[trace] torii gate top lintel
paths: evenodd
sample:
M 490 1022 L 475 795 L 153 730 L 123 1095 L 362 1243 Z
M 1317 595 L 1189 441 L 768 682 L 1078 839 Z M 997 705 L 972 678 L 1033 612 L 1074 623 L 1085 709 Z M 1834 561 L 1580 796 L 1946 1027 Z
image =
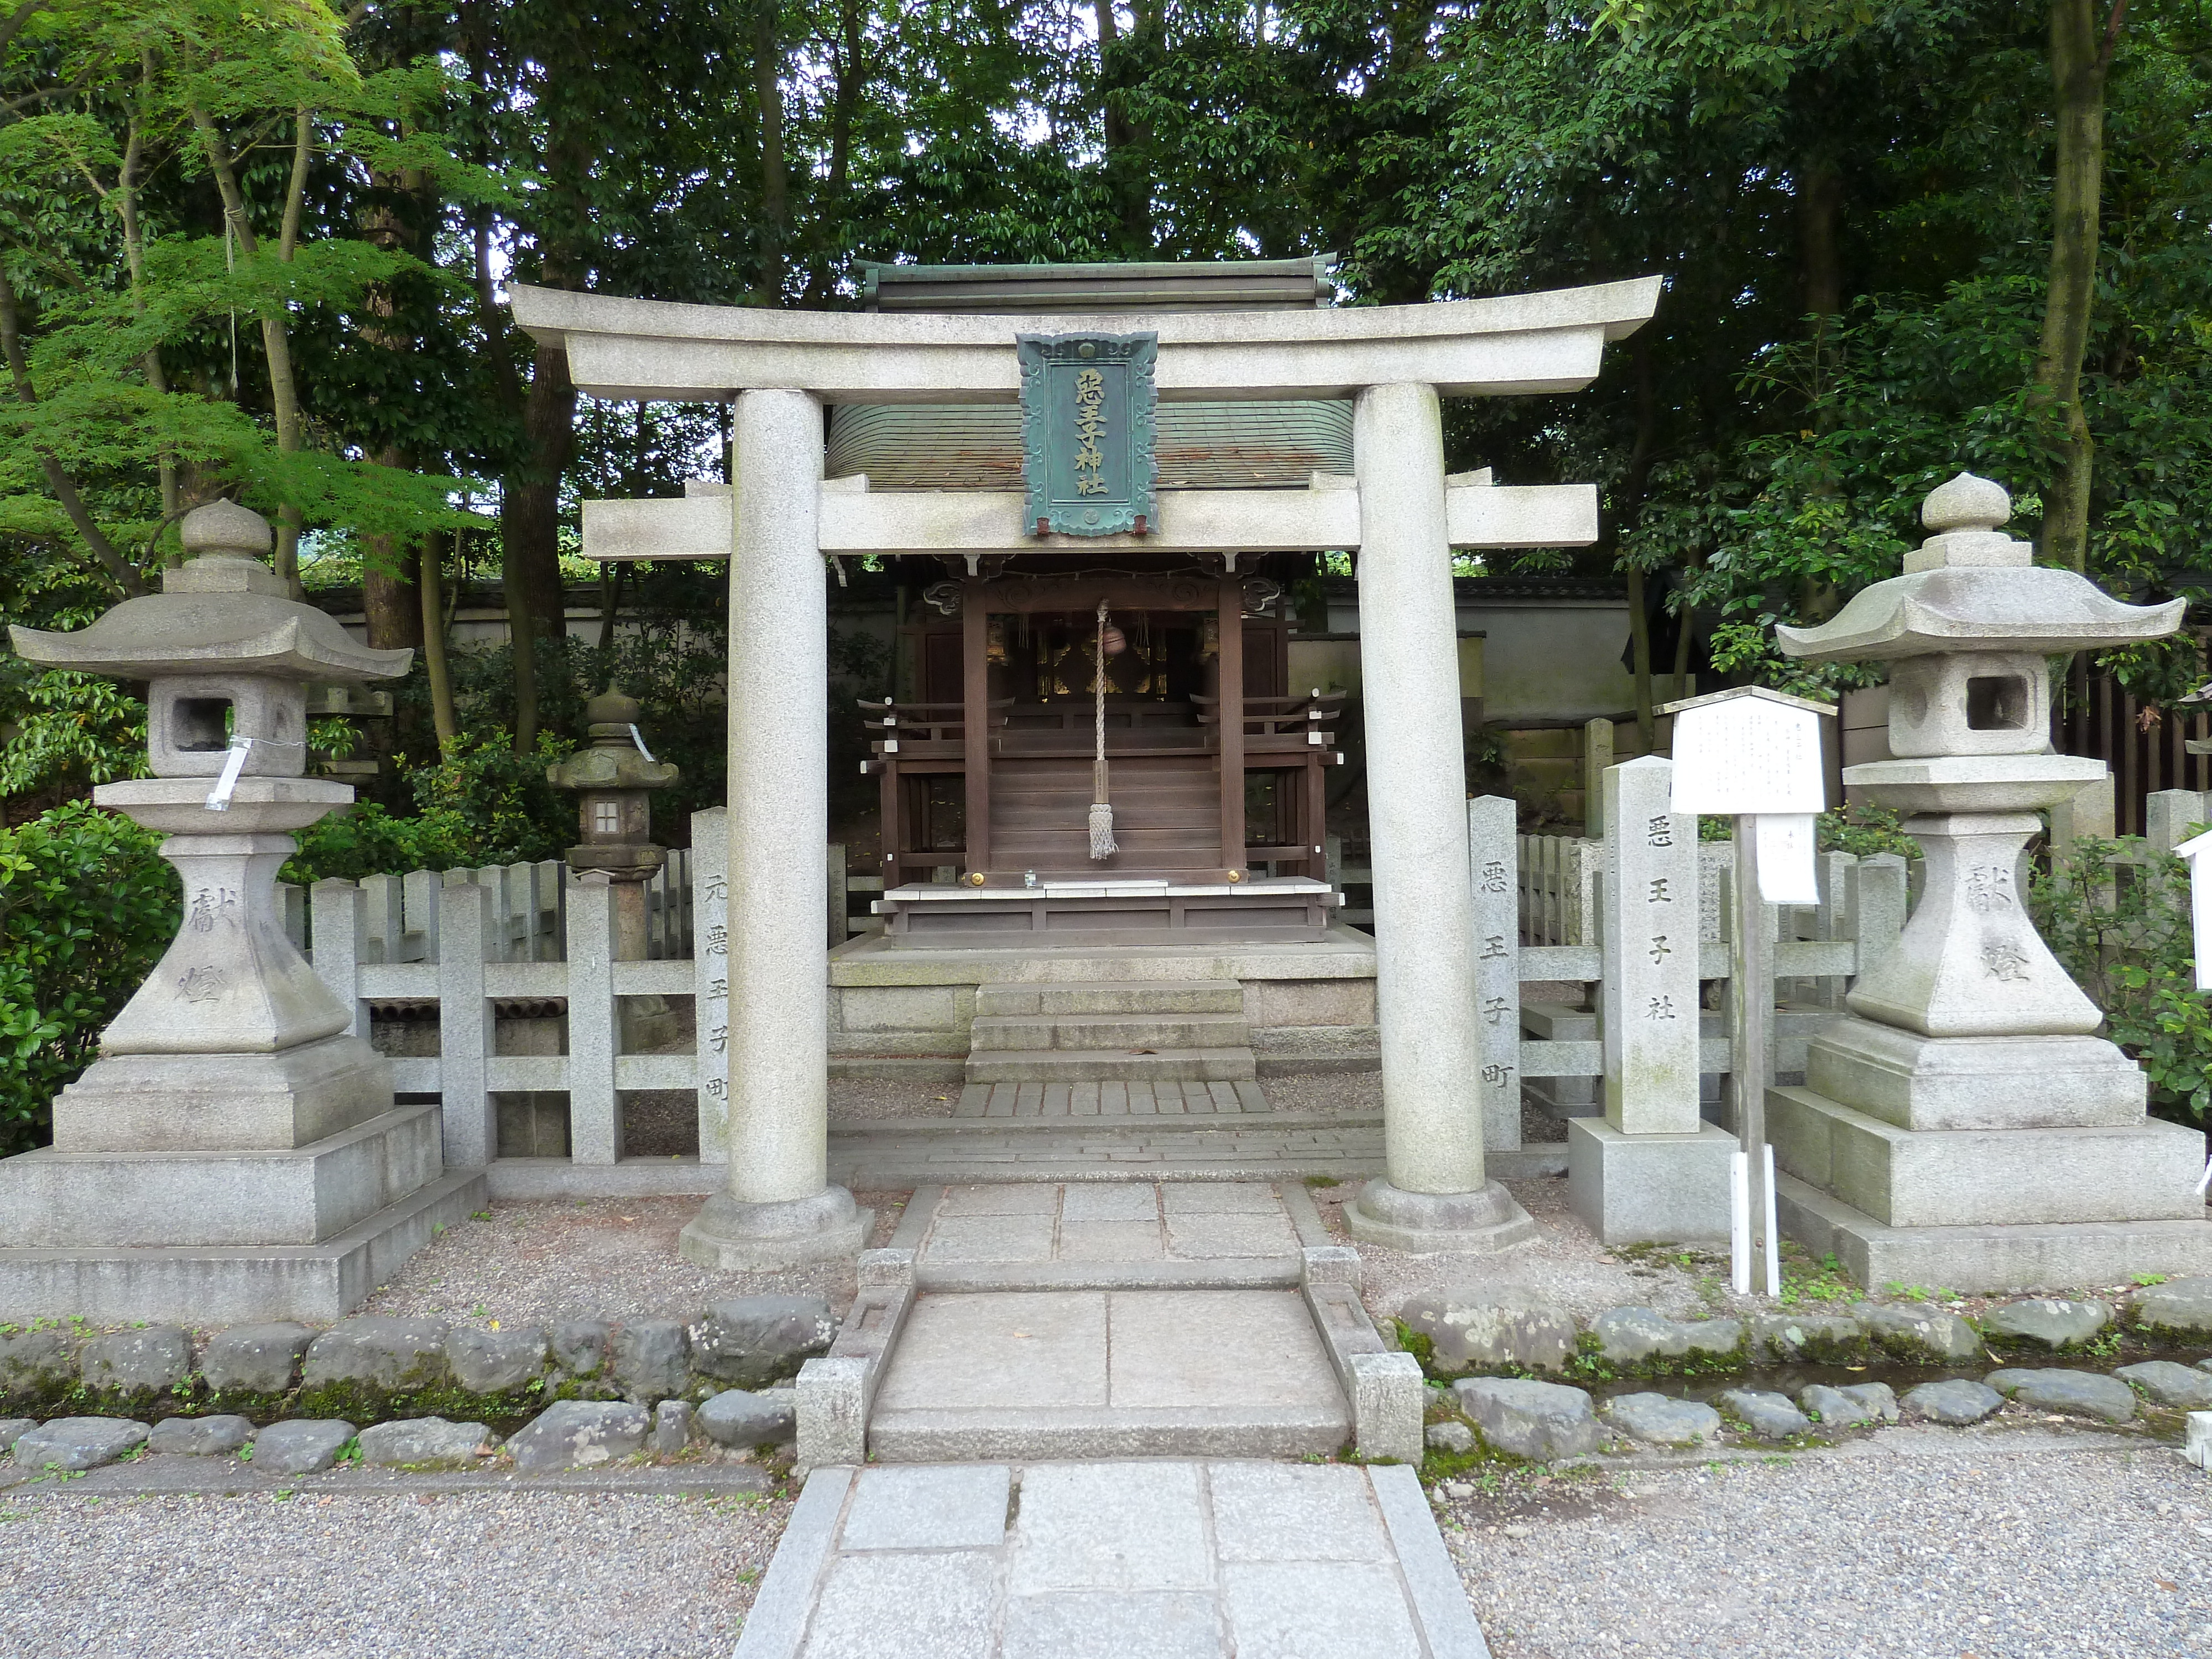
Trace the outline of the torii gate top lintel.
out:
M 682 304 L 514 285 L 507 290 L 516 322 L 542 344 L 563 348 L 578 388 L 599 398 L 717 401 L 749 389 L 807 391 L 827 402 L 1007 403 L 1019 397 L 1015 334 L 1148 329 L 1159 335 L 1158 392 L 1164 401 L 1346 398 L 1370 385 L 1425 382 L 1446 397 L 1579 391 L 1596 376 L 1602 345 L 1631 334 L 1653 314 L 1662 279 L 1650 277 L 1535 294 L 1390 306 L 1282 310 L 1036 314 L 823 312 Z

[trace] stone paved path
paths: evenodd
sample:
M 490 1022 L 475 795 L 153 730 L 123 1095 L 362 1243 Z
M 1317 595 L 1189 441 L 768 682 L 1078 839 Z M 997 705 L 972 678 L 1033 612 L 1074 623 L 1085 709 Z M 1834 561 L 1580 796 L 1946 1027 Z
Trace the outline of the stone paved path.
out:
M 1353 1426 L 1342 1387 L 1298 1285 L 1304 1246 L 1329 1243 L 1304 1188 L 1255 1182 L 1006 1183 L 919 1188 L 893 1243 L 914 1249 L 918 1296 L 894 1346 L 869 1424 L 870 1454 L 887 1462 L 1058 1456 L 1298 1455 L 1336 1451 Z
M 1262 1257 L 1295 1258 L 1302 1246 L 1299 1233 L 1274 1188 L 1260 1182 L 1128 1183 L 1066 1185 L 1023 1182 L 956 1186 L 943 1190 L 916 1253 L 921 1268 L 959 1263 L 1018 1264 L 1194 1261 Z M 1331 1242 L 1319 1234 L 1306 1242 L 1319 1244 Z
M 1487 1651 L 1412 1470 L 1235 1462 L 967 1465 L 822 1469 L 810 1478 L 738 1641 L 735 1659 L 1487 1659 Z
M 1040 1119 L 1205 1116 L 1270 1113 L 1273 1109 L 1258 1082 L 1099 1081 L 1066 1083 L 1022 1082 L 975 1083 L 965 1085 L 951 1114 L 955 1118 Z

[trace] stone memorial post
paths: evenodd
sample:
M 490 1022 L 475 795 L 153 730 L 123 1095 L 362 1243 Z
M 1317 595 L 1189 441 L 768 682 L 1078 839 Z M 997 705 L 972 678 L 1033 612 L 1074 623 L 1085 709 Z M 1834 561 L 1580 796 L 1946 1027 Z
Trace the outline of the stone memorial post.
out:
M 1599 1000 L 1604 1071 L 1604 1117 L 1568 1120 L 1570 1203 L 1604 1242 L 1720 1242 L 1727 1237 L 1729 1171 L 1735 1139 L 1701 1119 L 1699 1103 L 1698 880 L 1696 817 L 1671 811 L 1672 766 L 1667 760 L 1648 756 L 1606 770 L 1601 811 L 1607 828 L 1600 909 L 1606 969 Z
M 273 882 L 300 830 L 352 801 L 350 787 L 304 776 L 307 684 L 368 682 L 404 673 L 410 653 L 365 649 L 324 612 L 290 599 L 285 582 L 259 562 L 271 543 L 267 521 L 244 507 L 220 501 L 187 514 L 179 527 L 186 562 L 165 574 L 161 592 L 126 600 L 74 635 L 14 629 L 15 648 L 34 664 L 147 680 L 151 778 L 102 784 L 94 799 L 168 836 L 160 849 L 182 877 L 183 913 L 175 943 L 102 1036 L 100 1057 L 53 1104 L 54 1145 L 0 1162 L 0 1212 L 9 1218 L 7 1248 L 0 1249 L 0 1305 L 15 1313 L 81 1314 L 97 1320 L 332 1318 L 347 1311 L 441 1225 L 483 1203 L 482 1171 L 444 1170 L 438 1106 L 395 1107 L 388 1064 L 352 1030 L 356 1014 L 332 994 L 288 939 Z
M 1510 797 L 1485 796 L 1467 802 L 1474 921 L 1474 974 L 1482 1065 L 1479 1075 L 1486 1149 L 1512 1150 L 1521 1147 L 1519 922 L 1514 873 L 1517 805 Z
M 2140 1271 L 2202 1273 L 2212 1268 L 2212 1236 L 2197 1188 L 2205 1147 L 2200 1132 L 2147 1118 L 2141 1068 L 2098 1033 L 2102 1018 L 2039 938 L 2017 884 L 2017 856 L 2047 810 L 2105 775 L 2101 761 L 2049 754 L 2051 657 L 2160 636 L 2180 625 L 2184 602 L 2142 608 L 2116 602 L 2075 572 L 2034 566 L 2031 547 L 2002 533 L 2010 501 L 1997 484 L 1963 473 L 1928 496 L 1922 517 L 1933 535 L 1905 561 L 1905 574 L 1865 589 L 1822 627 L 1777 629 L 1784 653 L 1811 660 L 1890 663 L 1889 760 L 1847 769 L 1844 784 L 1899 811 L 1926 855 L 1923 893 L 1893 948 L 1862 965 L 1843 1018 L 1810 1043 L 1805 1087 L 1772 1089 L 1768 1097 L 1783 1229 L 1816 1253 L 1835 1252 L 1861 1283 L 1939 1283 L 1966 1291 L 2114 1283 Z

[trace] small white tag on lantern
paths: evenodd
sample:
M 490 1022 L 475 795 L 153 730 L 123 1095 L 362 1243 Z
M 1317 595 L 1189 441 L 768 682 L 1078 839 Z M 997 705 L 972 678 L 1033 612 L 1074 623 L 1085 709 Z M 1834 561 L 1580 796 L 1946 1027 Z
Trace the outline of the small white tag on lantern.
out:
M 233 793 L 250 750 L 251 740 L 242 740 L 228 749 L 224 766 L 214 789 L 204 802 L 205 809 L 213 811 L 227 811 L 229 808 Z
M 636 750 L 648 764 L 658 764 L 654 758 L 645 744 L 637 725 L 630 722 L 628 728 Z
M 1759 814 L 1752 818 L 1761 897 L 1771 903 L 1805 904 L 1819 902 L 1816 873 L 1814 816 L 1810 814 Z
M 2197 989 L 2212 991 L 2212 951 L 2208 951 L 2208 944 L 2212 944 L 2212 875 L 2208 875 L 2198 861 L 2212 851 L 2212 831 L 2208 831 L 2178 845 L 2173 853 L 2189 864 L 2191 883 L 2193 950 Z

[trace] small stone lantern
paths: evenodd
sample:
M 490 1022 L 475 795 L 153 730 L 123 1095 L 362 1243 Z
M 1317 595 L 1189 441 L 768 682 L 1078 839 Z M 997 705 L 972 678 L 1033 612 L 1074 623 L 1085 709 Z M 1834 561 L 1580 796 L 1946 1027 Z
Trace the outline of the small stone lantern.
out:
M 301 830 L 353 801 L 350 787 L 303 775 L 309 683 L 359 684 L 404 675 L 411 653 L 366 648 L 323 611 L 290 599 L 285 582 L 259 561 L 272 542 L 267 520 L 241 506 L 219 501 L 191 511 L 179 526 L 186 562 L 165 574 L 161 592 L 128 599 L 74 634 L 13 629 L 15 650 L 38 665 L 147 681 L 152 777 L 100 785 L 94 799 L 167 836 L 160 850 L 183 878 L 183 920 L 164 958 L 102 1035 L 100 1057 L 53 1103 L 54 1146 L 0 1162 L 0 1213 L 9 1217 L 7 1248 L 0 1249 L 0 1306 L 26 1312 L 80 1312 L 95 1319 L 337 1317 L 427 1238 L 433 1222 L 457 1219 L 481 1194 L 480 1178 L 444 1172 L 438 1106 L 395 1107 L 388 1062 L 353 1031 L 357 1012 L 334 996 L 287 938 L 273 884 Z
M 649 791 L 674 785 L 681 775 L 678 767 L 653 761 L 644 747 L 638 723 L 642 708 L 635 699 L 611 686 L 586 704 L 587 746 L 547 769 L 549 783 L 579 795 L 580 844 L 567 849 L 566 860 L 574 871 L 600 870 L 618 884 L 646 882 L 665 862 L 665 850 L 651 841 Z
M 602 871 L 614 884 L 617 960 L 643 960 L 650 952 L 643 884 L 665 863 L 665 850 L 651 841 L 649 791 L 674 785 L 681 775 L 678 766 L 655 762 L 646 750 L 638 724 L 641 708 L 639 702 L 611 686 L 586 703 L 587 745 L 548 769 L 548 780 L 554 787 L 578 793 L 580 842 L 566 850 L 566 860 L 573 872 Z M 626 1011 L 637 1018 L 658 1015 L 665 1006 L 659 998 L 626 1000 L 627 1003 L 652 1005 Z
M 1860 592 L 1826 625 L 1776 630 L 1784 653 L 1808 660 L 1890 663 L 1889 744 L 1894 758 L 1846 769 L 1842 780 L 1859 795 L 1899 810 L 1926 859 L 1923 896 L 1894 945 L 1860 968 L 1841 1018 L 1810 1043 L 1805 1086 L 1771 1091 L 1768 1117 L 1779 1164 L 1783 1227 L 1820 1253 L 1835 1250 L 1862 1283 L 1940 1283 L 1970 1291 L 2110 1282 L 2147 1269 L 2198 1273 L 2212 1268 L 2212 1233 L 2195 1186 L 2205 1157 L 2200 1133 L 2147 1118 L 2142 1070 L 2099 1032 L 2102 1017 L 2040 940 L 2019 886 L 2020 854 L 2048 810 L 2106 775 L 2102 761 L 2049 752 L 2051 658 L 2162 636 L 2181 625 L 2184 602 L 2137 607 L 2112 599 L 2077 573 L 2033 565 L 2031 547 L 2002 533 L 2010 500 L 1996 483 L 1963 473 L 1929 495 L 1922 515 L 1931 536 L 1905 559 L 1904 574 Z

